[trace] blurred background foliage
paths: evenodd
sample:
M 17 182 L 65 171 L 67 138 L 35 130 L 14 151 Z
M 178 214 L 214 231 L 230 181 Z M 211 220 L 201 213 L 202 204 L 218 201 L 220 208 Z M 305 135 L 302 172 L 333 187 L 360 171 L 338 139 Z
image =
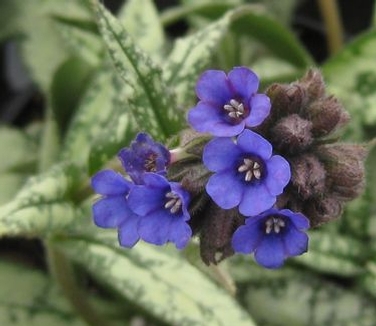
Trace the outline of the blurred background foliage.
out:
M 0 5 L 1 78 L 0 83 L 0 205 L 0 324 L 5 325 L 146 325 L 330 325 L 347 326 L 376 325 L 376 154 L 372 147 L 376 131 L 376 55 L 375 4 L 373 0 L 353 1 L 267 0 L 199 0 L 161 1 L 155 0 L 103 1 L 117 20 L 94 0 L 1 0 Z M 207 67 L 227 69 L 239 65 L 249 66 L 260 75 L 263 87 L 273 82 L 290 82 L 303 75 L 310 66 L 319 67 L 324 74 L 329 93 L 335 94 L 351 114 L 352 122 L 342 136 L 346 141 L 369 143 L 370 153 L 367 162 L 367 187 L 363 196 L 348 205 L 340 220 L 310 232 L 310 248 L 308 253 L 290 261 L 281 270 L 269 271 L 256 265 L 250 257 L 234 257 L 217 267 L 206 267 L 200 262 L 195 241 L 180 254 L 169 247 L 162 248 L 139 244 L 132 250 L 121 249 L 116 242 L 116 234 L 97 230 L 91 224 L 90 207 L 93 198 L 86 192 L 88 177 L 111 161 L 120 148 L 126 146 L 139 129 L 146 130 L 161 141 L 173 142 L 172 136 L 183 126 L 184 112 L 195 102 L 194 85 L 200 73 Z

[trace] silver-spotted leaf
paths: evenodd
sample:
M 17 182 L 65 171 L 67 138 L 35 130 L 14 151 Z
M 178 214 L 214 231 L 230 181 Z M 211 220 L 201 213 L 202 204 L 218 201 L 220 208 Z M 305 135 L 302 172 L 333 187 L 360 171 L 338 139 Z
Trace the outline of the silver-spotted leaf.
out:
M 174 102 L 174 98 L 162 79 L 162 75 L 161 68 L 143 51 L 136 45 L 131 36 L 122 26 L 119 21 L 108 12 L 102 5 L 95 1 L 95 7 L 99 26 L 101 33 L 117 71 L 126 84 L 130 85 L 134 91 L 133 96 L 127 99 L 129 104 L 128 109 L 140 127 L 158 140 L 163 140 L 179 131 L 182 125 L 183 117 L 176 109 Z
M 133 249 L 122 249 L 102 233 L 100 238 L 90 240 L 68 239 L 55 240 L 55 244 L 71 258 L 81 264 L 96 278 L 103 284 L 116 291 L 123 297 L 142 307 L 156 318 L 173 325 L 185 326 L 198 325 L 207 326 L 226 325 L 249 326 L 254 325 L 250 318 L 229 294 L 215 285 L 200 272 L 180 257 L 167 252 L 162 248 L 140 243 Z M 110 236 L 115 236 L 111 232 Z

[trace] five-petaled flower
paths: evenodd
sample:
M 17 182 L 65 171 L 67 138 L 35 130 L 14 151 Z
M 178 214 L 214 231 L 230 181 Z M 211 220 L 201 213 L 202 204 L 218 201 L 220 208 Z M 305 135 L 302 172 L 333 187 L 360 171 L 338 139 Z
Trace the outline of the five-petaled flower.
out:
M 245 216 L 252 216 L 257 215 L 273 206 L 276 201 L 276 196 L 282 193 L 284 188 L 289 181 L 291 176 L 290 167 L 287 161 L 282 157 L 278 155 L 272 155 L 272 145 L 266 140 L 258 134 L 250 130 L 244 130 L 237 138 L 235 142 L 230 138 L 215 138 L 206 145 L 203 152 L 203 162 L 210 171 L 215 172 L 210 178 L 206 186 L 206 191 L 218 206 L 225 209 L 229 209 L 239 205 L 239 212 Z
M 118 156 L 125 170 L 131 178 L 136 184 L 142 184 L 143 174 L 147 172 L 152 172 L 164 175 L 166 174 L 166 168 L 170 161 L 170 154 L 167 148 L 166 148 L 161 144 L 154 141 L 147 133 L 138 133 L 135 140 L 131 144 L 130 148 L 124 148 L 119 152 Z
M 190 198 L 188 193 L 183 189 L 179 183 L 174 182 L 170 182 L 162 176 L 154 173 L 145 173 L 143 179 L 143 184 L 133 186 L 129 193 L 128 200 L 129 207 L 137 214 L 141 217 L 138 224 L 138 235 L 145 241 L 157 245 L 162 245 L 168 242 L 174 243 L 177 248 L 181 249 L 185 247 L 192 235 L 192 231 L 187 222 L 190 218 L 188 207 Z
M 257 216 L 246 218 L 245 225 L 240 226 L 235 232 L 232 239 L 232 245 L 235 252 L 247 254 L 253 252 L 257 263 L 267 268 L 277 268 L 282 266 L 286 258 L 300 255 L 307 251 L 308 241 L 308 235 L 303 231 L 309 228 L 309 220 L 303 215 L 299 213 L 295 213 L 287 209 L 278 210 L 273 208 Z
M 121 174 L 111 170 L 104 170 L 98 172 L 92 177 L 91 182 L 92 187 L 96 193 L 102 195 L 102 198 L 94 202 L 92 210 L 94 223 L 98 226 L 104 228 L 117 228 L 118 230 L 120 244 L 125 247 L 133 247 L 139 239 L 138 228 L 140 217 L 131 210 L 127 202 L 127 197 L 130 190 L 134 185 L 133 183 L 125 179 Z
M 245 127 L 254 127 L 262 123 L 269 114 L 271 106 L 269 98 L 264 94 L 258 94 L 259 79 L 255 73 L 246 67 L 235 67 L 226 76 L 225 72 L 218 70 L 207 70 L 199 79 L 196 86 L 196 93 L 199 100 L 198 104 L 189 111 L 188 116 L 188 122 L 196 131 L 209 133 L 215 136 L 224 137 L 229 137 L 238 135 L 243 131 Z

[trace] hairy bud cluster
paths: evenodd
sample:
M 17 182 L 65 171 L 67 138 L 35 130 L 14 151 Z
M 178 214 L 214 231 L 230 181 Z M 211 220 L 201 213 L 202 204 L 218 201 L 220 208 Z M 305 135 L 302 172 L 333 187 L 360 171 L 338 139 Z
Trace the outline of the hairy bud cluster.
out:
M 364 161 L 366 154 L 365 146 L 339 143 L 334 143 L 331 136 L 349 122 L 349 116 L 337 99 L 326 94 L 324 81 L 319 71 L 311 69 L 302 79 L 291 84 L 273 84 L 265 91 L 272 101 L 272 110 L 265 123 L 260 126 L 258 131 L 266 138 L 270 140 L 276 151 L 287 159 L 291 165 L 292 175 L 290 183 L 279 199 L 278 206 L 303 212 L 310 219 L 311 227 L 319 225 L 337 217 L 341 214 L 344 202 L 354 199 L 361 193 L 364 187 Z

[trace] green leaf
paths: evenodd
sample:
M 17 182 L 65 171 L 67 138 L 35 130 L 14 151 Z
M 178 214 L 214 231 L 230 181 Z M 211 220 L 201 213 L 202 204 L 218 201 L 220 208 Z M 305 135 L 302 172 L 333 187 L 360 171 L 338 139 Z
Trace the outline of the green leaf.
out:
M 263 7 L 255 5 L 249 5 L 247 6 L 239 7 L 232 17 L 232 24 L 231 29 L 235 34 L 247 36 L 255 39 L 265 46 L 276 56 L 288 62 L 298 68 L 306 68 L 312 65 L 313 63 L 312 59 L 308 52 L 304 49 L 297 39 L 294 34 L 283 25 L 276 20 L 269 16 Z
M 161 59 L 164 51 L 165 39 L 164 31 L 156 8 L 152 0 L 128 0 L 121 9 L 118 18 L 126 31 L 136 40 L 139 47 L 155 59 Z
M 10 201 L 16 194 L 25 181 L 27 177 L 27 175 L 19 173 L 11 173 L 7 172 L 9 173 L 1 173 L 0 176 L 0 183 L 1 187 L 0 198 L 0 205 L 2 205 Z
M 299 273 L 294 271 L 284 278 L 274 279 L 270 277 L 266 278 L 264 282 L 259 282 L 248 285 L 243 285 L 244 300 L 246 305 L 256 320 L 260 322 L 260 325 L 269 325 L 320 326 L 324 325 L 343 326 L 349 326 L 353 325 L 362 326 L 369 326 L 373 325 L 376 313 L 375 304 L 366 296 L 362 293 L 351 287 L 345 288 L 336 283 L 327 281 L 312 274 L 307 271 Z M 268 271 L 263 269 L 265 275 L 274 273 L 274 271 Z
M 195 84 L 199 75 L 204 68 L 208 66 L 218 46 L 221 39 L 227 31 L 230 21 L 231 14 L 227 14 L 223 18 L 190 36 L 177 40 L 174 45 L 173 49 L 166 62 L 163 69 L 163 77 L 167 84 L 176 92 L 178 107 L 185 110 L 187 105 L 191 105 L 195 99 Z
M 322 69 L 330 92 L 334 93 L 344 104 L 346 109 L 349 111 L 352 117 L 352 122 L 349 124 L 348 135 L 352 139 L 361 140 L 364 136 L 362 133 L 362 125 L 367 125 L 374 126 L 376 123 L 376 108 L 374 104 L 376 101 L 376 63 L 375 59 L 376 55 L 376 31 L 372 30 L 360 36 L 347 46 L 337 55 L 333 57 L 323 65 Z
M 111 68 L 106 64 L 98 70 L 83 96 L 66 136 L 62 152 L 62 160 L 68 159 L 86 165 L 92 142 L 99 135 L 104 128 L 113 129 L 106 125 L 114 111 L 112 107 L 113 103 L 112 100 L 115 95 L 115 89 L 113 86 L 113 74 Z
M 348 277 L 360 274 L 363 270 L 361 266 L 361 262 L 365 257 L 366 249 L 361 242 L 350 237 L 347 237 L 340 234 L 327 232 L 320 230 L 320 231 L 309 233 L 309 247 L 308 252 L 294 259 L 294 261 L 309 267 L 314 270 L 325 273 L 344 276 Z
M 47 278 L 42 272 L 19 266 L 17 266 L 0 261 L 0 278 L 2 282 L 0 289 L 0 324 L 6 326 L 62 326 L 66 325 L 77 326 L 84 326 L 83 322 L 75 315 L 68 303 L 61 295 L 50 279 Z
M 250 318 L 229 294 L 219 288 L 196 269 L 177 255 L 169 254 L 164 249 L 141 243 L 131 250 L 121 249 L 102 233 L 101 238 L 89 240 L 71 239 L 56 239 L 55 243 L 72 259 L 83 265 L 91 274 L 103 284 L 115 290 L 124 297 L 138 305 L 157 318 L 167 323 L 181 326 L 188 325 L 238 325 L 254 325 Z
M 182 123 L 182 114 L 179 115 L 175 107 L 172 94 L 168 90 L 163 81 L 161 75 L 161 69 L 151 59 L 148 55 L 136 46 L 128 32 L 122 27 L 118 20 L 111 15 L 100 3 L 95 4 L 99 27 L 113 62 L 123 80 L 133 88 L 134 93 L 128 100 L 129 108 L 135 120 L 142 129 L 147 130 L 155 139 L 162 140 L 176 133 L 180 130 Z
M 116 76 L 114 76 L 112 85 L 114 90 L 110 105 L 112 112 L 110 119 L 105 122 L 101 131 L 92 142 L 89 155 L 89 173 L 91 174 L 95 172 L 118 153 L 121 148 L 128 146 L 130 142 L 133 138 L 136 132 L 137 123 L 132 120 L 132 116 L 128 111 L 124 111 L 123 108 L 127 106 L 126 98 L 128 97 L 127 91 L 132 91 Z
M 24 37 L 20 39 L 20 48 L 25 63 L 32 75 L 43 91 L 47 92 L 51 84 L 53 76 L 56 70 L 67 57 L 69 53 L 68 49 L 63 42 L 56 27 L 56 22 L 52 19 L 52 15 L 60 10 L 74 17 L 87 17 L 87 13 L 83 8 L 79 1 L 71 0 L 62 2 L 50 0 L 38 0 L 31 2 L 27 2 L 20 0 L 15 0 L 18 7 L 20 27 Z
M 61 134 L 63 134 L 70 120 L 71 116 L 76 110 L 81 95 L 87 86 L 87 83 L 93 71 L 93 67 L 79 57 L 75 56 L 71 56 L 59 66 L 55 73 L 51 84 L 50 93 L 50 104 L 54 113 L 54 116 L 58 122 Z
M 3 153 L 2 157 L 0 161 L 0 173 L 7 172 L 30 172 L 35 170 L 37 155 L 36 156 L 37 147 L 34 141 L 30 140 L 30 139 L 26 134 L 21 131 L 11 127 L 4 126 L 0 126 L 0 153 Z
M 44 235 L 70 226 L 80 211 L 68 200 L 74 190 L 77 190 L 80 180 L 80 171 L 76 166 L 69 164 L 64 164 L 53 168 L 49 171 L 43 174 L 30 178 L 14 199 L 7 204 L 2 206 L 0 210 L 0 236 L 9 235 L 7 236 L 24 235 L 34 236 Z
M 104 48 L 101 40 L 98 34 L 97 27 L 95 23 L 89 20 L 74 20 L 69 17 L 59 15 L 54 17 L 59 32 L 64 42 L 74 54 L 80 56 L 89 64 L 93 66 L 98 66 L 100 62 Z

